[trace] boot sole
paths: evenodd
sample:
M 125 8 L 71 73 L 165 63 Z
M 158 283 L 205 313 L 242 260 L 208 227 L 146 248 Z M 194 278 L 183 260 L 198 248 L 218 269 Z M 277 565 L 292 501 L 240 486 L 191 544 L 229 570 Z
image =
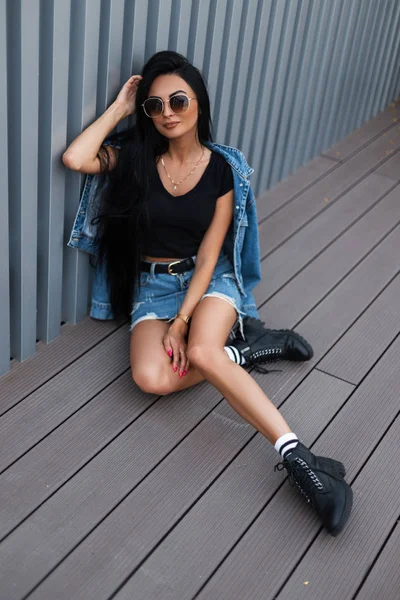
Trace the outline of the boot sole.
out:
M 346 482 L 346 497 L 344 510 L 340 520 L 336 527 L 332 529 L 328 529 L 328 531 L 334 538 L 342 531 L 346 524 L 350 515 L 352 509 L 353 503 L 353 492 L 350 486 Z

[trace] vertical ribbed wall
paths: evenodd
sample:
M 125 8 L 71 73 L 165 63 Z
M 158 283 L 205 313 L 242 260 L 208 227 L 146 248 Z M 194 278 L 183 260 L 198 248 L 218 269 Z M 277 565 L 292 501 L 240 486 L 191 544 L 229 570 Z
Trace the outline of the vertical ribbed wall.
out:
M 86 256 L 65 246 L 79 199 L 83 176 L 64 169 L 60 158 L 67 145 L 108 106 L 130 74 L 140 72 L 145 60 L 156 51 L 169 48 L 185 54 L 202 71 L 208 81 L 216 141 L 241 148 L 255 172 L 251 180 L 258 195 L 385 108 L 400 95 L 400 0 L 0 0 L 0 125 L 5 143 L 1 146 L 0 263 L 0 374 L 8 371 L 10 355 L 20 361 L 34 353 L 37 339 L 49 342 L 59 334 L 61 321 L 78 322 L 87 311 L 91 275 Z

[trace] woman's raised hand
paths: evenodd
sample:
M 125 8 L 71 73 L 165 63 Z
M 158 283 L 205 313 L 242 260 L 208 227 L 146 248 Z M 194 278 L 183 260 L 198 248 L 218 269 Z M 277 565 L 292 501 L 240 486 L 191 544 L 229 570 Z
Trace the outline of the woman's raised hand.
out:
M 119 105 L 123 110 L 125 117 L 135 113 L 135 102 L 137 90 L 139 84 L 143 76 L 137 75 L 132 75 L 124 85 L 120 91 L 116 99 L 114 104 Z

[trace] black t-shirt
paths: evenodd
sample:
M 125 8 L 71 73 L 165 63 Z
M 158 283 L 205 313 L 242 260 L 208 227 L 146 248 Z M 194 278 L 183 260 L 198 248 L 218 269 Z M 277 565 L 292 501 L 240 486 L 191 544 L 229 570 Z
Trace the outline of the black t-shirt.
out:
M 194 188 L 185 194 L 177 197 L 172 196 L 163 186 L 156 167 L 151 175 L 148 205 L 149 225 L 149 232 L 142 248 L 142 254 L 155 257 L 166 258 L 172 257 L 183 258 L 196 255 L 200 244 L 212 220 L 215 210 L 217 199 L 233 189 L 233 179 L 231 167 L 220 154 L 212 152 L 209 162 L 201 178 Z

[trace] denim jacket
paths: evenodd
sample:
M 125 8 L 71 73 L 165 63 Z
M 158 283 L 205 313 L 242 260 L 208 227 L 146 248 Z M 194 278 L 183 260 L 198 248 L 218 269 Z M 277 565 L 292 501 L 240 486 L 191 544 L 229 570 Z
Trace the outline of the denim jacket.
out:
M 255 171 L 249 167 L 243 154 L 237 149 L 228 146 L 207 142 L 206 147 L 222 155 L 232 168 L 234 187 L 234 218 L 224 242 L 223 248 L 232 262 L 237 283 L 243 299 L 241 310 L 247 315 L 258 318 L 258 314 L 254 299 L 251 291 L 261 279 L 260 254 L 258 235 L 258 222 L 256 208 L 255 197 L 250 184 L 249 176 Z M 95 228 L 91 223 L 94 213 L 96 198 L 96 191 L 99 180 L 98 175 L 87 175 L 70 238 L 67 245 L 96 256 L 96 246 L 94 242 Z M 111 307 L 104 268 L 96 267 L 94 277 L 92 291 L 90 316 L 96 319 L 105 320 L 114 318 Z M 119 143 L 106 141 L 103 143 L 119 147 Z

